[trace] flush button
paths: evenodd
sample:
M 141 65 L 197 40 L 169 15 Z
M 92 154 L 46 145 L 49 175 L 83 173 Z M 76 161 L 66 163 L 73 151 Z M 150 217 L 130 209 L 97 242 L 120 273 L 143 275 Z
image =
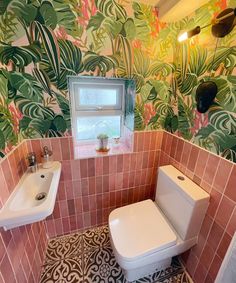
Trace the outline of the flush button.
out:
M 186 179 L 182 176 L 177 176 L 177 177 L 179 180 L 184 181 Z

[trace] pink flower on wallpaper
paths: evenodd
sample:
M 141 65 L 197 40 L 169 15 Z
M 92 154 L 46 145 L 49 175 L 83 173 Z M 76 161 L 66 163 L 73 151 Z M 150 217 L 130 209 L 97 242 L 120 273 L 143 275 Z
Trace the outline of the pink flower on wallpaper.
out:
M 87 26 L 91 16 L 94 16 L 96 14 L 97 10 L 95 3 L 95 0 L 90 1 L 88 0 L 82 0 L 80 10 L 81 16 L 77 18 L 77 22 L 84 27 L 86 27 Z
M 13 121 L 14 132 L 17 134 L 19 133 L 19 123 L 20 121 L 23 117 L 22 113 L 18 110 L 12 102 L 8 107 L 8 108 L 12 115 Z
M 149 104 L 145 104 L 144 109 L 144 121 L 145 125 L 148 125 L 149 122 L 152 117 L 156 115 L 156 109 L 155 111 L 153 104 L 151 103 L 147 103 Z
M 63 27 L 59 27 L 57 31 L 56 32 L 56 36 L 59 40 L 60 39 L 66 40 L 68 37 L 68 36 L 65 29 Z
M 199 113 L 196 109 L 194 112 L 195 119 L 194 122 L 194 126 L 191 130 L 192 133 L 195 134 L 200 130 L 198 129 L 200 129 L 207 126 L 209 122 L 208 117 L 208 115 L 207 114 L 203 114 Z
M 140 40 L 136 39 L 135 41 L 134 39 L 132 43 L 133 47 L 134 48 L 141 49 L 142 45 L 142 42 Z

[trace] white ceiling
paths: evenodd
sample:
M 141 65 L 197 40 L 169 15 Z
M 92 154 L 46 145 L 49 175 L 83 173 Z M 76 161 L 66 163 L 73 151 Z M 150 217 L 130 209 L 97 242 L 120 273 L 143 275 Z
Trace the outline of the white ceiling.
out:
M 139 0 L 140 2 L 158 7 L 159 11 L 159 16 L 162 21 L 168 22 L 172 22 L 177 21 L 189 15 L 206 3 L 210 1 L 208 0 Z

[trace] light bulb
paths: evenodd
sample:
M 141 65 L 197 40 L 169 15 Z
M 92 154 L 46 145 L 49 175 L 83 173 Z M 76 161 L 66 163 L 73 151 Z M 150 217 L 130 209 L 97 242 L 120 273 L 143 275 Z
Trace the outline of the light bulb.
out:
M 188 39 L 188 34 L 189 33 L 185 32 L 183 33 L 178 37 L 178 41 L 180 42 L 184 41 Z

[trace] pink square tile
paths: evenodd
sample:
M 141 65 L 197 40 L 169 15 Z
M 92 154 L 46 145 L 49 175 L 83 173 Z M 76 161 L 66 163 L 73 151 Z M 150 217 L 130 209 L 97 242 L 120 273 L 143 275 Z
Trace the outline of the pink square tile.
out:
M 156 143 L 156 148 L 154 149 L 159 150 L 160 150 L 162 146 L 163 134 L 165 134 L 161 131 L 157 131 L 156 134 L 157 134 Z
M 235 205 L 231 200 L 226 197 L 223 197 L 221 200 L 215 219 L 217 223 L 218 223 L 223 227 L 225 228 L 227 225 L 227 224 L 229 221 L 235 206 Z
M 208 152 L 204 150 L 200 150 L 196 166 L 195 170 L 195 174 L 202 179 L 203 179 L 203 176 L 205 169 L 209 154 Z
M 103 173 L 103 158 L 96 158 L 95 161 L 96 172 L 96 176 L 101 176 Z
M 135 187 L 134 186 L 135 172 L 130 172 L 129 177 L 129 188 Z
M 103 178 L 103 193 L 108 192 L 109 192 L 110 187 L 109 186 L 109 175 L 104 175 Z
M 215 215 L 219 205 L 222 195 L 222 194 L 217 191 L 213 189 L 211 191 L 210 197 L 210 201 L 208 209 L 207 214 L 213 218 L 214 218 Z
M 213 223 L 213 219 L 210 216 L 206 215 L 204 219 L 201 227 L 200 234 L 204 239 L 206 239 L 209 233 Z
M 79 180 L 80 178 L 80 160 L 71 160 L 71 165 L 72 175 L 72 179 L 75 180 Z
M 224 231 L 222 227 L 220 226 L 215 222 L 214 222 L 211 228 L 209 235 L 207 239 L 207 243 L 211 246 L 213 250 L 216 250 L 223 235 Z
M 81 186 L 82 196 L 87 196 L 89 193 L 89 183 L 87 178 L 83 178 L 85 179 L 81 179 Z
M 222 238 L 218 248 L 217 251 L 217 253 L 221 259 L 223 259 L 226 253 L 232 239 L 232 237 L 226 232 L 225 232 Z
M 212 279 L 215 280 L 219 270 L 222 263 L 222 259 L 217 255 L 216 254 L 211 264 L 209 271 L 209 273 Z
M 236 192 L 235 194 L 236 186 L 236 167 L 234 164 L 233 169 L 229 178 L 229 180 L 226 186 L 225 193 L 227 196 L 235 202 L 236 202 Z
M 227 231 L 232 237 L 233 235 L 236 230 L 236 208 L 235 208 L 233 213 L 231 217 L 227 226 Z
M 89 195 L 94 195 L 96 191 L 95 178 L 96 177 L 92 177 L 88 179 L 89 185 Z
M 53 159 L 57 161 L 58 161 L 62 160 L 61 145 L 59 141 L 59 138 L 52 138 L 51 141 L 51 145 L 53 153 Z
M 123 187 L 123 174 L 122 173 L 118 173 L 117 175 L 116 173 L 116 190 L 121 190 Z
M 144 137 L 144 141 L 143 150 L 145 151 L 149 151 L 151 139 L 151 132 L 145 132 Z
M 62 161 L 62 167 L 61 176 L 61 180 L 66 181 L 71 181 L 72 179 L 71 164 L 71 162 L 69 161 Z
M 14 188 L 14 184 L 13 177 L 11 172 L 10 165 L 7 157 L 1 164 L 2 165 L 2 169 L 5 181 L 8 188 L 8 191 L 11 193 L 12 192 Z
M 77 215 L 83 212 L 82 199 L 82 197 L 79 197 L 74 200 L 74 201 L 76 213 Z
M 190 252 L 190 254 L 187 261 L 186 266 L 187 270 L 189 273 L 191 277 L 193 277 L 195 270 L 198 264 L 198 260 L 196 256 L 195 256 L 193 252 Z
M 103 175 L 109 174 L 109 157 L 103 157 Z
M 152 131 L 151 134 L 150 146 L 150 150 L 155 150 L 156 148 L 157 133 L 156 131 Z
M 143 151 L 144 147 L 144 142 L 145 132 L 139 132 L 138 135 L 138 143 L 137 150 L 138 152 Z
M 81 159 L 80 162 L 80 174 L 81 178 L 85 178 L 88 177 L 88 159 Z
M 170 151 L 170 155 L 173 159 L 175 156 L 175 155 L 177 147 L 178 138 L 174 136 L 173 137 Z
M 117 172 L 117 158 L 119 158 L 115 155 L 113 156 L 109 156 L 109 173 L 112 174 Z
M 123 172 L 129 172 L 130 170 L 131 154 L 124 154 L 123 157 Z
M 213 186 L 216 190 L 223 193 L 224 190 L 227 184 L 228 179 L 230 175 L 233 165 L 232 163 L 226 160 L 221 158 L 220 161 L 216 174 L 214 181 Z
M 135 153 L 133 154 L 131 154 L 130 157 L 130 171 L 135 171 L 136 169 L 137 158 L 137 154 Z
M 203 265 L 199 262 L 197 266 L 195 271 L 194 276 L 193 278 L 195 283 L 202 283 L 204 282 L 207 275 L 207 270 L 204 265 Z
M 184 142 L 184 145 L 182 153 L 181 164 L 185 167 L 187 167 L 189 158 L 191 151 L 192 147 L 190 143 L 186 142 Z
M 208 270 L 212 261 L 214 257 L 215 251 L 210 247 L 208 243 L 207 242 L 202 252 L 200 259 L 201 264 L 204 265 L 207 270 Z
M 88 196 L 83 196 L 82 198 L 83 212 L 89 212 L 90 210 L 89 204 L 89 200 Z
M 136 131 L 134 134 L 134 145 L 133 143 L 134 152 L 137 152 L 138 150 L 138 134 Z
M 148 168 L 148 164 L 149 152 L 143 152 L 142 165 L 142 169 L 147 168 Z
M 6 202 L 10 194 L 10 191 L 9 193 L 8 189 L 4 176 L 4 175 L 0 164 L 0 173 L 1 187 L 1 191 L 0 200 L 1 198 L 3 205 Z
M 102 178 L 102 176 L 98 176 L 100 177 L 96 177 L 96 182 L 95 180 L 96 184 L 96 194 L 98 194 L 102 193 L 103 189 Z
M 88 177 L 92 177 L 95 176 L 95 159 L 93 158 L 89 158 L 88 161 Z
M 203 178 L 205 182 L 206 182 L 211 185 L 213 184 L 213 182 L 217 169 L 220 160 L 217 156 L 210 154 L 207 162 Z
M 62 155 L 62 160 L 70 160 L 70 150 L 69 139 L 67 138 L 60 138 L 61 149 Z
M 176 161 L 180 162 L 182 155 L 184 145 L 184 141 L 183 140 L 178 138 L 177 143 L 177 145 L 175 153 L 175 157 Z
M 73 181 L 73 194 L 75 198 L 76 198 L 82 195 L 82 190 L 81 181 L 77 180 L 75 181 Z
M 129 173 L 127 172 L 126 171 L 123 175 L 123 188 L 128 188 L 129 186 Z
M 142 169 L 142 166 L 143 154 L 144 153 L 141 152 L 137 153 L 136 158 L 136 170 Z
M 172 144 L 173 136 L 168 133 L 167 132 L 167 137 L 165 149 L 165 153 L 168 155 L 170 155 L 172 147 Z
M 118 173 L 123 172 L 123 155 L 118 155 L 117 158 L 117 171 Z M 131 159 L 132 161 L 132 156 L 134 155 L 131 155 Z
M 190 157 L 188 163 L 187 167 L 189 171 L 190 170 L 191 172 L 195 172 L 195 169 L 198 158 L 199 153 L 199 149 L 195 146 L 192 146 L 190 154 L 191 159 Z

